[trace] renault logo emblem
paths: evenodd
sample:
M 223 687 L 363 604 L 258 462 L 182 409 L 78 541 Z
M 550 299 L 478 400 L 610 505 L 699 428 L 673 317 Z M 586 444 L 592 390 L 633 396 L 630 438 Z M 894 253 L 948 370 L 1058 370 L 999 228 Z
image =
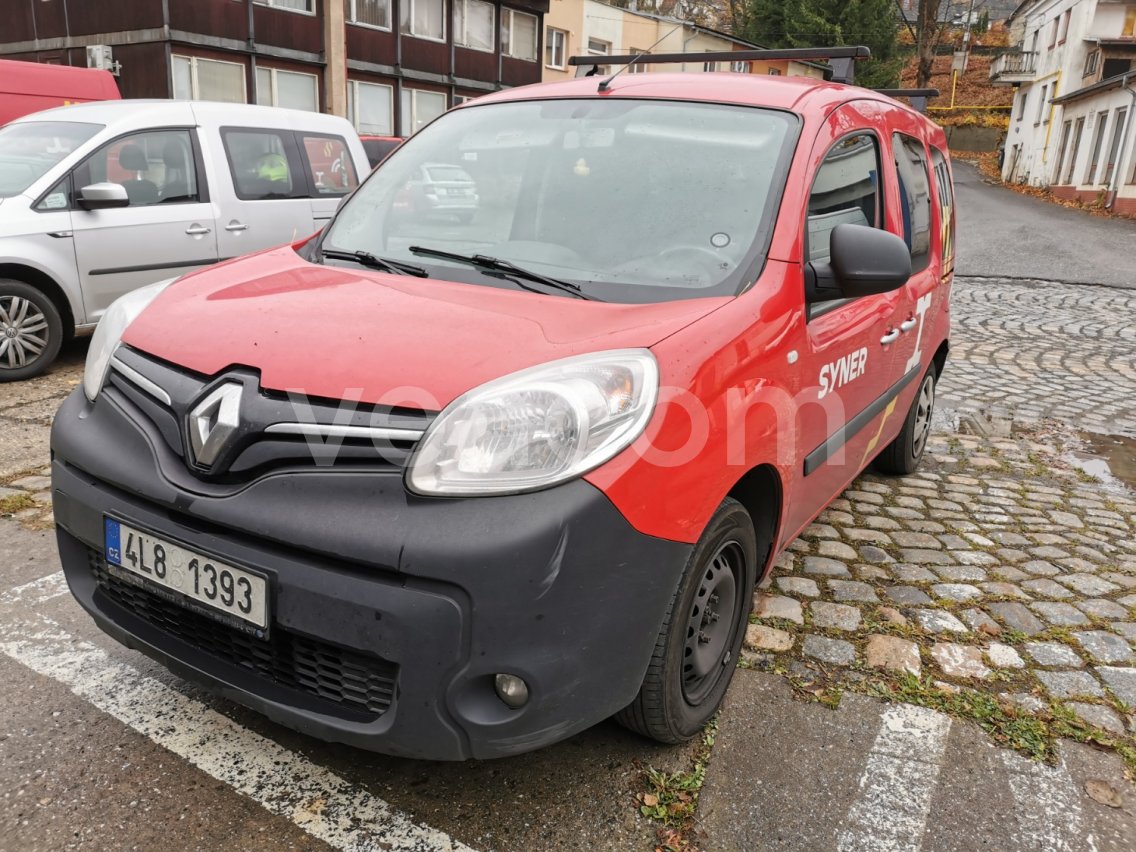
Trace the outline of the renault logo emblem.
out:
M 218 386 L 194 407 L 189 414 L 188 430 L 194 460 L 201 466 L 209 467 L 216 461 L 240 427 L 240 404 L 243 388 L 241 384 L 229 382 Z

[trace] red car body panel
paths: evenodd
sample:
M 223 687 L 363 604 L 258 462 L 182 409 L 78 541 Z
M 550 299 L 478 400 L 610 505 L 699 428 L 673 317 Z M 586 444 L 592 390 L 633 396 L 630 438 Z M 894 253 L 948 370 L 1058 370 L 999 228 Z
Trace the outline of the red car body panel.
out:
M 260 369 L 262 388 L 278 391 L 299 390 L 310 396 L 439 410 L 458 396 L 487 381 L 524 368 L 571 355 L 606 349 L 650 346 L 728 301 L 721 298 L 640 305 L 606 304 L 532 293 L 307 263 L 288 246 L 194 273 L 164 292 L 127 330 L 125 343 L 202 374 L 210 375 L 234 364 Z
M 618 305 L 309 264 L 287 247 L 195 273 L 167 291 L 126 331 L 125 343 L 206 375 L 239 364 L 261 369 L 263 387 L 280 391 L 299 389 L 312 396 L 437 409 L 486 381 L 527 367 L 575 354 L 626 347 L 651 347 L 659 362 L 662 400 L 644 436 L 630 448 L 584 477 L 602 490 L 638 531 L 674 541 L 695 543 L 716 508 L 748 471 L 763 465 L 776 472 L 781 506 L 775 552 L 792 540 L 898 432 L 919 384 L 914 382 L 850 441 L 841 456 L 805 477 L 801 460 L 827 438 L 832 423 L 861 411 L 879 390 L 877 384 L 853 383 L 840 413 L 814 404 L 819 366 L 868 341 L 870 369 L 894 373 L 913 353 L 913 338 L 884 353 L 869 341 L 882 327 L 911 318 L 920 295 L 932 297 L 919 333 L 924 368 L 944 348 L 949 329 L 947 306 L 951 274 L 917 274 L 899 291 L 853 301 L 814 322 L 805 321 L 803 251 L 810 183 L 833 140 L 857 128 L 875 128 L 883 146 L 897 129 L 946 154 L 944 132 L 918 114 L 874 93 L 797 77 L 756 82 L 746 75 L 653 74 L 621 78 L 602 94 L 590 78 L 515 89 L 483 97 L 462 109 L 531 98 L 632 97 L 715 101 L 793 110 L 802 124 L 764 269 L 754 285 L 735 299 L 711 298 L 645 305 Z M 887 230 L 903 234 L 895 169 L 886 147 L 882 152 Z M 938 205 L 932 204 L 933 257 L 950 237 Z

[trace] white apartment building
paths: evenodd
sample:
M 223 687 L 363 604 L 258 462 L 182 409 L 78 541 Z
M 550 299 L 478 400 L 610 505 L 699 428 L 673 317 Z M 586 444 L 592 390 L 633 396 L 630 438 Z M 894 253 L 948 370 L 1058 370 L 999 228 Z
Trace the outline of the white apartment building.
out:
M 1005 148 L 1002 173 L 1004 180 L 1048 187 L 1058 196 L 1092 202 L 1100 200 L 1118 212 L 1136 213 L 1136 2 L 1119 0 L 1025 0 L 1010 17 L 1011 31 L 1021 35 L 1021 42 L 993 62 L 990 75 L 993 84 L 1017 87 Z

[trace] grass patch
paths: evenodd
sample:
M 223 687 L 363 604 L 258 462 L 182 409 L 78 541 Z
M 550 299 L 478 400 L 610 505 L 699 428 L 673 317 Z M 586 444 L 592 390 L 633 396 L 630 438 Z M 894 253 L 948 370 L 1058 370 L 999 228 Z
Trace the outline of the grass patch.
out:
M 691 756 L 690 768 L 670 773 L 648 767 L 641 775 L 647 789 L 636 796 L 640 814 L 660 824 L 657 849 L 666 852 L 677 852 L 693 848 L 689 835 L 695 824 L 694 816 L 717 731 L 717 715 L 705 725 Z
M 13 514 L 28 509 L 36 508 L 37 504 L 29 493 L 18 493 L 0 499 L 0 515 L 6 515 Z

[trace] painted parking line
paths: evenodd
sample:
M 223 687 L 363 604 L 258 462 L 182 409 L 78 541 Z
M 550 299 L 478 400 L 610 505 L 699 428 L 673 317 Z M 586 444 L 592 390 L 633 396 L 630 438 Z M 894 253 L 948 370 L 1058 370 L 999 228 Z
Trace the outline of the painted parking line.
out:
M 1082 835 L 1082 811 L 1075 792 L 1078 788 L 1063 761 L 1054 767 L 1033 761 L 1012 752 L 1003 752 L 1002 760 L 1008 771 L 1008 780 L 1015 802 L 1014 815 L 1017 825 L 1016 847 L 1022 849 L 1035 849 L 1056 852 L 1095 851 L 1097 847 L 1093 834 Z
M 889 705 L 881 715 L 880 728 L 859 781 L 859 795 L 850 808 L 836 840 L 840 852 L 868 849 L 890 852 L 920 849 L 951 726 L 950 716 L 927 709 L 908 705 Z
M 251 732 L 222 715 L 61 629 L 59 625 L 37 611 L 39 605 L 68 591 L 61 571 L 0 595 L 0 651 L 31 670 L 65 684 L 71 692 L 279 816 L 286 817 L 310 835 L 338 849 L 359 852 L 382 849 L 421 852 L 470 849 L 443 833 L 412 821 L 379 798 L 267 738 Z

